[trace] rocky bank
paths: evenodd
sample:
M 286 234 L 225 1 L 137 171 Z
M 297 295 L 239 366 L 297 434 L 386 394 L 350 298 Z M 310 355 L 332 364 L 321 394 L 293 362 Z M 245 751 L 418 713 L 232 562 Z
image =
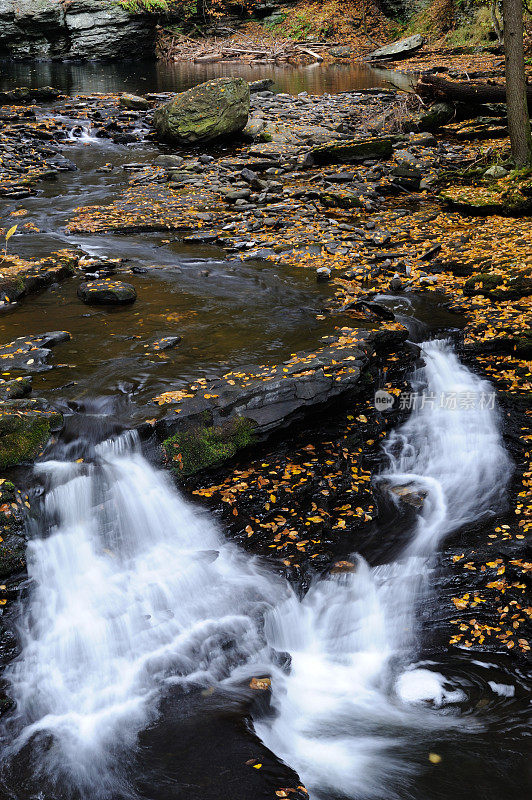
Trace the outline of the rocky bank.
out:
M 20 59 L 87 59 L 146 58 L 154 55 L 155 41 L 155 22 L 149 16 L 129 13 L 112 0 L 70 0 L 66 3 L 59 0 L 0 0 L 0 57 Z

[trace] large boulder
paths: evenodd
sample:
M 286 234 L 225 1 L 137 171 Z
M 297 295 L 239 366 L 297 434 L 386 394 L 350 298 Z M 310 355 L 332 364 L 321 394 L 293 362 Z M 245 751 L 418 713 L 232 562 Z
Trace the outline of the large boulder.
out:
M 154 125 L 160 138 L 179 145 L 190 145 L 198 143 L 205 143 L 241 132 L 247 124 L 250 105 L 250 91 L 248 82 L 240 78 L 219 78 L 197 86 L 177 95 L 173 100 L 157 109 L 154 115 Z
M 424 36 L 417 34 L 397 41 L 376 50 L 369 54 L 364 60 L 368 61 L 387 60 L 392 61 L 407 58 L 417 52 L 424 45 Z

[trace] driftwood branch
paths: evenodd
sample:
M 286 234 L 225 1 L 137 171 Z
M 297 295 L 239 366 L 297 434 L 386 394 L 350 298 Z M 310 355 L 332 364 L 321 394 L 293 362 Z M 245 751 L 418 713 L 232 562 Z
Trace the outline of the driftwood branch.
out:
M 248 39 L 240 36 L 227 39 L 214 38 L 200 41 L 191 39 L 189 37 L 172 35 L 167 37 L 161 52 L 168 59 L 174 61 L 189 61 L 197 63 L 213 63 L 223 61 L 241 61 L 249 63 L 275 63 L 290 62 L 295 64 L 306 63 L 320 64 L 323 60 L 323 56 L 315 50 L 329 45 L 329 43 L 309 41 L 296 42 L 289 39 Z

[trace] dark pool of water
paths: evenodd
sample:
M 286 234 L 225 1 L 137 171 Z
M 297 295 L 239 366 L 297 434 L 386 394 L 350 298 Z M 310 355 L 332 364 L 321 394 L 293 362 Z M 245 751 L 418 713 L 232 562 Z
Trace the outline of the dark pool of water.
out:
M 133 91 L 143 93 L 153 91 L 182 91 L 204 81 L 223 76 L 239 76 L 249 80 L 272 78 L 275 82 L 277 90 L 294 94 L 303 91 L 315 94 L 332 93 L 361 89 L 396 86 L 406 89 L 411 85 L 411 77 L 397 72 L 370 67 L 360 63 L 323 65 L 319 64 L 296 68 L 287 66 L 261 65 L 255 66 L 237 63 L 196 64 L 192 63 L 171 63 L 148 61 L 144 62 L 90 63 L 38 62 L 10 62 L 7 69 L 2 69 L 0 77 L 0 89 L 4 90 L 22 85 L 34 88 L 50 85 L 69 93 Z
M 71 340 L 56 346 L 50 363 L 58 366 L 34 376 L 34 394 L 50 392 L 81 401 L 94 394 L 119 394 L 131 396 L 140 416 L 154 416 L 156 411 L 141 407 L 161 391 L 179 387 L 198 377 L 216 377 L 236 367 L 282 361 L 298 349 L 306 349 L 334 327 L 334 320 L 318 321 L 315 314 L 329 291 L 316 289 L 314 275 L 308 271 L 283 268 L 267 262 L 227 262 L 221 254 L 187 253 L 168 247 L 157 265 L 146 275 L 127 274 L 118 276 L 136 286 L 139 298 L 133 306 L 106 308 L 85 305 L 75 296 L 80 279 L 73 279 L 27 300 L 20 308 L 0 320 L 0 330 L 4 341 L 53 329 L 65 329 L 71 333 Z M 156 353 L 151 346 L 155 339 L 178 334 L 184 338 L 176 348 Z M 143 258 L 134 258 L 135 263 L 146 263 L 146 252 L 157 249 L 154 241 L 143 246 Z M 120 252 L 120 242 L 108 238 L 105 243 Z

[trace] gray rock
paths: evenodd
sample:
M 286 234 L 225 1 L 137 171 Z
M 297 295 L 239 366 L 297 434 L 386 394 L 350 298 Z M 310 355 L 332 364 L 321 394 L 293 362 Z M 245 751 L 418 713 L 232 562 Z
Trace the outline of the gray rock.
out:
M 495 179 L 499 179 L 506 176 L 509 172 L 501 166 L 497 165 L 493 165 L 485 171 L 484 176 L 491 177 Z
M 271 79 L 264 79 L 260 80 L 253 81 L 249 83 L 250 94 L 256 94 L 260 92 L 269 91 L 274 85 L 274 81 Z
M 164 337 L 152 343 L 152 349 L 157 351 L 169 349 L 174 347 L 182 341 L 182 337 L 178 335 L 174 336 L 170 336 Z
M 63 59 L 77 58 L 86 59 L 103 59 L 126 58 L 133 55 L 137 58 L 154 56 L 156 18 L 150 15 L 130 13 L 113 0 L 70 0 L 67 4 L 54 0 L 0 0 L 0 52 L 16 58 Z M 134 54 L 131 50 L 134 41 Z
M 229 202 L 235 202 L 241 200 L 245 200 L 250 197 L 251 193 L 250 189 L 241 189 L 239 190 L 230 191 L 225 194 L 225 200 Z
M 80 299 L 87 304 L 108 305 L 120 305 L 131 304 L 136 300 L 137 296 L 135 288 L 130 284 L 122 282 L 109 280 L 98 280 L 86 283 L 83 283 L 78 287 L 77 294 Z
M 424 37 L 418 34 L 412 36 L 392 43 L 376 50 L 369 54 L 364 60 L 368 61 L 381 60 L 400 60 L 408 57 L 418 51 L 424 45 Z
M 251 117 L 242 132 L 244 136 L 251 138 L 255 138 L 259 136 L 264 130 L 266 126 L 266 122 L 262 118 L 256 117 Z
M 400 278 L 397 272 L 391 280 L 389 285 L 390 291 L 395 292 L 403 291 L 402 290 L 403 286 Z
M 331 270 L 327 267 L 319 267 L 316 271 L 316 277 L 318 282 L 325 282 L 331 280 Z
M 182 165 L 184 161 L 184 158 L 178 155 L 160 155 L 155 158 L 154 163 L 156 166 L 171 167 L 178 167 Z
M 120 107 L 130 110 L 148 110 L 151 106 L 150 102 L 143 97 L 131 94 L 125 93 L 120 96 L 119 103 Z

